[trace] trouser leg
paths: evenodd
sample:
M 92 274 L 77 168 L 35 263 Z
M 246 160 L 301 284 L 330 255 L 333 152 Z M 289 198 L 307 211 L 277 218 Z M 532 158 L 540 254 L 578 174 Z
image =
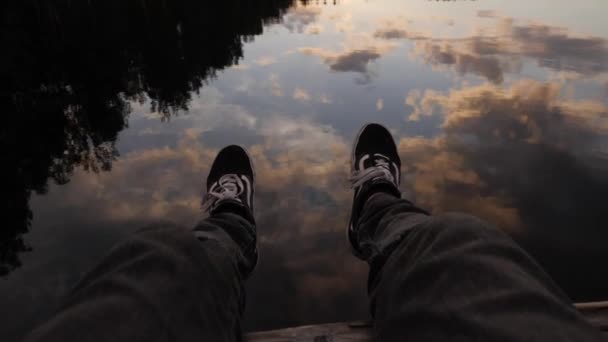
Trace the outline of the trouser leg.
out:
M 192 231 L 175 227 L 152 228 L 141 231 L 117 246 L 76 287 L 56 316 L 30 334 L 28 341 L 236 341 L 240 340 L 241 315 L 245 302 L 244 281 L 255 263 L 255 227 L 251 221 L 231 212 L 220 212 L 203 221 Z
M 369 288 L 375 332 L 379 341 L 472 341 L 604 341 L 602 334 L 585 321 L 572 305 L 570 301 L 536 262 L 505 234 L 482 221 L 468 215 L 450 214 L 433 217 L 423 213 L 409 202 L 384 193 L 377 193 L 367 201 L 358 224 L 362 244 L 368 244 L 371 251 Z

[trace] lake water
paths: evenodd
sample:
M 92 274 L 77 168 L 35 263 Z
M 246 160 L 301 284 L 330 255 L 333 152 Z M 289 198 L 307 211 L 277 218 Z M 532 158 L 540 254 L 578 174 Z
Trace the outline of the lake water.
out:
M 608 274 L 602 270 L 608 259 L 608 44 L 607 4 L 604 0 L 468 1 L 388 0 L 348 0 L 300 2 L 265 0 L 255 6 L 239 0 L 208 4 L 200 1 L 57 1 L 52 4 L 31 0 L 2 6 L 1 100 L 5 110 L 2 130 L 4 223 L 0 237 L 0 315 L 0 336 L 17 339 L 34 324 L 48 317 L 66 292 L 116 241 L 144 226 L 169 221 L 191 228 L 201 217 L 200 200 L 203 183 L 216 151 L 227 144 L 240 144 L 250 149 L 258 175 L 256 205 L 261 261 L 248 286 L 247 331 L 367 318 L 366 266 L 350 255 L 344 233 L 350 209 L 351 193 L 347 182 L 350 146 L 361 124 L 380 121 L 393 131 L 403 160 L 404 195 L 435 213 L 462 211 L 477 215 L 509 233 L 539 260 L 575 301 L 608 299 Z

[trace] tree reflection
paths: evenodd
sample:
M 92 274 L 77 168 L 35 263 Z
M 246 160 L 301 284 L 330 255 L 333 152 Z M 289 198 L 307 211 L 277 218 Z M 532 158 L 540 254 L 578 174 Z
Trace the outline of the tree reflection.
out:
M 0 275 L 5 275 L 20 265 L 19 253 L 29 250 L 22 237 L 29 229 L 33 215 L 28 203 L 32 192 L 45 193 L 50 179 L 59 184 L 67 183 L 73 170 L 77 165 L 94 172 L 109 170 L 118 153 L 115 146 L 118 133 L 126 127 L 131 101 L 143 102 L 146 98 L 150 99 L 153 111 L 168 117 L 174 112 L 187 109 L 193 93 L 199 89 L 221 69 L 237 63 L 243 54 L 242 44 L 262 32 L 265 24 L 277 22 L 293 0 L 265 0 L 252 2 L 243 0 L 205 1 L 175 0 L 101 0 L 75 1 L 9 0 L 0 4 L 0 43 L 4 50 L 0 57 L 0 99 L 3 111 L 3 123 L 0 129 L 0 143 L 4 160 L 1 174 L 4 185 L 1 199 L 3 227 L 0 231 Z

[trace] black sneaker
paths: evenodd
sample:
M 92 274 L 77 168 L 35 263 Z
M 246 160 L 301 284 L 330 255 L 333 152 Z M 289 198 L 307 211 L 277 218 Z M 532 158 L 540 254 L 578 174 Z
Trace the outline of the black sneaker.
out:
M 209 173 L 207 180 L 206 188 L 207 192 L 202 201 L 203 210 L 213 214 L 221 205 L 231 203 L 248 209 L 249 216 L 253 217 L 254 177 L 254 169 L 250 157 L 245 149 L 236 145 L 231 145 L 223 149 L 218 153 Z
M 372 123 L 364 126 L 359 133 L 353 147 L 351 170 L 352 174 L 350 179 L 354 192 L 353 206 L 348 231 L 348 237 L 354 253 L 357 257 L 365 259 L 364 253 L 360 248 L 357 241 L 357 221 L 365 203 L 371 194 L 380 191 L 387 192 L 399 197 L 400 173 L 401 162 L 398 154 L 397 147 L 391 134 L 385 127 L 379 124 Z

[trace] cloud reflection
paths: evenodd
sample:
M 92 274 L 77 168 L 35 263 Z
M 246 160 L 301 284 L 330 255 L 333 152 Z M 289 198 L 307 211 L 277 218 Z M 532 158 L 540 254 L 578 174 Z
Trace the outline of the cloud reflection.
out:
M 293 7 L 284 17 L 283 20 L 283 26 L 291 32 L 303 33 L 306 31 L 316 31 L 316 33 L 310 33 L 313 34 L 317 34 L 321 31 L 318 27 L 313 25 L 318 19 L 322 12 L 321 7 L 311 6 L 306 6 L 301 5 Z
M 591 76 L 608 71 L 608 41 L 600 37 L 577 35 L 564 28 L 537 23 L 519 24 L 512 18 L 501 17 L 495 12 L 481 11 L 478 16 L 492 20 L 494 27 L 480 30 L 471 36 L 460 38 L 439 38 L 427 33 L 415 32 L 407 23 L 397 24 L 391 22 L 376 30 L 373 36 L 386 40 L 407 39 L 415 42 L 415 54 L 420 57 L 427 63 L 434 66 L 447 66 L 464 75 L 469 73 L 481 76 L 494 83 L 503 83 L 505 73 L 520 72 L 525 57 L 535 60 L 540 67 L 558 71 L 571 72 L 585 76 Z
M 320 57 L 326 65 L 328 65 L 330 70 L 336 72 L 352 72 L 360 74 L 362 77 L 357 79 L 357 83 L 365 84 L 370 82 L 373 75 L 369 65 L 391 51 L 396 47 L 392 44 L 374 42 L 368 42 L 349 48 L 347 48 L 340 52 L 331 51 L 323 48 L 313 47 L 304 47 L 299 49 L 300 52 L 306 55 Z
M 422 205 L 437 211 L 457 210 L 474 213 L 510 232 L 536 256 L 563 287 L 575 298 L 596 298 L 604 293 L 598 289 L 608 287 L 608 278 L 593 271 L 589 260 L 608 257 L 604 244 L 608 237 L 605 227 L 608 217 L 602 203 L 608 192 L 608 154 L 605 146 L 608 141 L 608 108 L 605 103 L 561 98 L 561 85 L 531 81 L 521 81 L 506 90 L 490 84 L 441 93 L 430 91 L 418 93 L 410 98 L 422 112 L 425 106 L 435 106 L 437 115 L 442 115 L 443 134 L 434 138 L 403 138 L 400 143 L 400 150 L 407 169 L 407 178 L 412 179 L 416 200 Z
M 441 119 L 443 133 L 435 137 L 409 137 L 398 140 L 405 176 L 418 203 L 438 213 L 451 210 L 465 211 L 482 217 L 508 231 L 533 252 L 574 299 L 594 299 L 602 296 L 608 283 L 603 275 L 590 269 L 590 257 L 601 261 L 607 257 L 603 244 L 608 237 L 602 223 L 606 221 L 602 200 L 608 194 L 607 161 L 602 156 L 608 125 L 608 110 L 603 103 L 562 98 L 559 84 L 523 81 L 507 89 L 491 84 L 442 92 L 432 90 L 413 92 L 408 103 L 419 109 L 421 121 L 430 107 L 433 115 Z M 262 261 L 248 285 L 250 299 L 246 319 L 246 329 L 269 329 L 289 325 L 366 318 L 367 306 L 365 290 L 366 267 L 350 255 L 344 233 L 350 207 L 351 193 L 346 183 L 350 140 L 338 134 L 334 128 L 308 119 L 283 116 L 270 116 L 239 128 L 259 137 L 260 142 L 248 145 L 255 162 L 257 177 L 256 213 Z M 100 217 L 106 230 L 118 229 L 133 230 L 146 223 L 171 220 L 185 227 L 191 227 L 201 215 L 199 210 L 200 188 L 217 150 L 203 143 L 207 131 L 194 126 L 178 133 L 177 143 L 171 147 L 142 148 L 124 155 L 115 163 L 112 174 L 92 174 L 77 171 L 69 185 L 52 188 L 40 206 L 38 217 L 50 228 L 65 227 L 66 222 L 76 222 L 77 226 L 100 227 Z M 67 268 L 76 266 L 65 263 L 53 266 L 63 268 L 56 273 L 72 275 L 83 270 Z M 77 244 L 84 236 L 67 239 L 57 236 L 55 243 Z M 96 228 L 94 235 L 113 235 L 102 228 Z M 196 115 L 205 116 L 204 104 Z M 221 105 L 205 99 L 217 110 Z M 93 249 L 102 250 L 92 238 Z M 225 125 L 217 124 L 216 130 L 222 130 Z M 68 218 L 56 213 L 69 213 Z M 48 296 L 60 295 L 57 290 Z
M 133 116 L 120 138 L 122 156 L 114 163 L 111 174 L 92 175 L 77 169 L 68 186 L 51 185 L 47 196 L 34 198 L 39 246 L 52 246 L 47 254 L 38 254 L 27 264 L 1 306 L 38 308 L 67 290 L 80 273 L 124 233 L 153 222 L 170 220 L 189 228 L 201 217 L 199 206 L 202 183 L 218 149 L 229 142 L 247 145 L 256 162 L 258 181 L 256 203 L 261 253 L 260 265 L 250 282 L 246 328 L 259 330 L 302 324 L 366 318 L 365 266 L 350 255 L 343 235 L 352 197 L 347 182 L 350 127 L 370 118 L 369 108 L 381 120 L 400 120 L 390 104 L 407 92 L 405 103 L 414 110 L 400 125 L 390 126 L 397 135 L 419 131 L 424 137 L 400 137 L 399 142 L 404 168 L 405 189 L 422 205 L 438 213 L 451 210 L 467 211 L 486 219 L 509 232 L 534 253 L 572 297 L 579 300 L 602 298 L 608 282 L 591 261 L 607 259 L 602 243 L 607 240 L 603 199 L 608 195 L 606 155 L 607 111 L 605 102 L 581 100 L 565 85 L 532 81 L 511 82 L 507 74 L 518 73 L 531 61 L 546 69 L 595 78 L 605 74 L 606 40 L 577 35 L 568 30 L 537 23 L 523 24 L 489 11 L 477 14 L 492 26 L 461 38 L 440 38 L 407 25 L 385 25 L 370 33 L 356 31 L 377 25 L 362 25 L 357 11 L 326 15 L 329 22 L 322 22 L 320 9 L 297 7 L 286 17 L 286 29 L 271 31 L 260 46 L 247 46 L 261 58 L 246 59 L 238 73 L 218 76 L 218 87 L 235 97 L 227 98 L 207 85 L 198 98 L 188 93 L 189 114 L 176 117 L 159 128 L 157 118 Z M 412 86 L 428 76 L 423 69 L 407 75 L 408 82 L 402 82 L 397 71 L 364 96 L 362 91 L 347 88 L 326 75 L 328 69 L 336 73 L 355 73 L 359 83 L 368 83 L 378 75 L 373 72 L 378 61 L 398 48 L 398 39 L 413 41 L 413 53 L 430 65 L 482 77 L 489 83 L 473 87 L 410 90 Z M 298 52 L 318 58 L 324 64 L 302 76 L 297 65 L 288 65 L 297 47 L 288 33 L 320 34 L 316 37 L 300 37 L 307 42 Z M 267 48 L 287 44 L 281 63 L 275 63 Z M 333 35 L 345 36 L 347 41 L 335 48 L 323 40 Z M 87 253 L 79 254 L 78 263 L 71 262 L 74 246 L 87 246 Z M 392 72 L 412 66 L 404 64 L 389 65 Z M 241 84 L 230 84 L 235 74 Z M 39 287 L 40 279 L 53 279 Z M 295 99 L 308 105 L 293 105 Z M 336 123 L 332 127 L 317 121 Z
M 301 102 L 307 102 L 311 100 L 311 97 L 309 93 L 305 89 L 298 87 L 294 90 L 293 97 L 294 99 Z

